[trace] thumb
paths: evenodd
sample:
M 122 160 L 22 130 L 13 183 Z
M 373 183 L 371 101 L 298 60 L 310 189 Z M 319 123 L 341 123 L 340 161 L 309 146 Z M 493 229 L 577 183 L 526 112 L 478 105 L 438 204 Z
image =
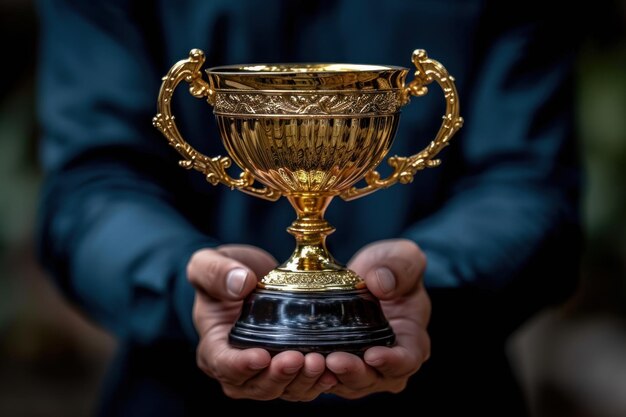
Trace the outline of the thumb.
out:
M 250 268 L 239 261 L 231 258 L 213 249 L 201 249 L 193 254 L 187 266 L 187 276 L 190 283 L 199 291 L 211 298 L 219 300 L 229 300 L 234 301 L 243 299 L 256 287 L 257 277 Z
M 412 241 L 404 239 L 395 239 L 380 241 L 369 245 L 360 250 L 353 258 L 349 264 L 350 268 L 363 277 L 369 290 L 378 298 L 382 300 L 396 299 L 413 293 L 422 283 L 422 279 L 426 264 L 426 257 L 419 247 Z
M 254 246 L 241 244 L 226 244 L 216 248 L 219 253 L 244 264 L 254 272 L 256 276 L 260 278 L 264 276 L 277 266 L 277 261 L 273 256 L 264 250 Z

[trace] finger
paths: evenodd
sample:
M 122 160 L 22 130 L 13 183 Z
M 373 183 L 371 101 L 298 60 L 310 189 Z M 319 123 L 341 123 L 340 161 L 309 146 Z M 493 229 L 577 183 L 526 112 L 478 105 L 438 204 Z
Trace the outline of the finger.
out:
M 241 313 L 241 309 L 242 301 L 218 301 L 197 290 L 196 292 L 192 312 L 192 316 L 195 327 L 200 337 L 204 337 L 209 332 L 214 335 L 220 332 L 225 333 L 221 336 L 226 341 L 228 333 Z
M 326 357 L 326 365 L 330 371 L 334 373 L 340 384 L 345 386 L 349 390 L 371 392 L 372 388 L 379 382 L 379 375 L 360 358 L 358 356 L 344 352 L 333 352 Z
M 385 300 L 380 302 L 384 315 L 388 319 L 396 334 L 408 327 L 412 331 L 419 329 L 423 330 L 427 328 L 429 323 L 432 310 L 432 303 L 424 286 L 421 282 L 416 291 L 409 296 L 393 300 Z
M 218 251 L 211 249 L 202 249 L 193 254 L 187 266 L 187 275 L 190 282 L 195 288 L 212 298 L 222 300 L 241 300 L 256 287 L 257 282 L 257 278 L 255 274 L 250 268 L 239 261 L 226 256 Z
M 411 294 L 416 290 L 421 281 L 426 264 L 426 259 L 424 254 L 414 242 L 404 239 L 396 239 L 381 241 L 367 246 L 357 253 L 348 266 L 365 279 L 368 288 L 376 297 L 382 300 L 395 299 Z
M 314 399 L 323 392 L 328 390 L 334 386 L 337 382 L 336 378 L 329 372 L 325 373 L 326 369 L 325 360 L 321 354 L 317 353 L 309 353 L 304 356 L 304 363 L 303 367 L 296 378 L 285 388 L 285 392 L 280 398 L 290 401 L 309 401 Z
M 215 338 L 208 335 L 202 339 L 197 349 L 197 363 L 200 369 L 223 384 L 228 384 L 237 386 L 243 384 L 269 367 L 271 362 L 271 357 L 267 351 L 257 348 L 241 350 L 230 347 L 225 338 Z
M 421 366 L 426 360 L 429 353 L 430 345 L 430 340 L 426 332 L 420 329 L 416 331 L 416 336 L 410 335 L 397 335 L 398 341 L 397 345 L 393 347 L 385 347 L 379 346 L 368 349 L 364 355 L 364 362 L 380 373 L 382 377 L 387 379 L 394 378 L 407 378 L 417 372 Z
M 250 398 L 260 400 L 269 400 L 277 398 L 283 394 L 285 389 L 297 376 L 304 364 L 304 357 L 300 352 L 292 351 L 286 351 L 278 354 L 271 361 L 270 366 L 257 375 L 249 379 L 239 386 L 228 385 L 223 387 L 226 394 L 234 398 Z
M 385 377 L 399 377 L 409 375 L 417 371 L 423 362 L 427 360 L 430 354 L 430 338 L 427 332 L 427 327 L 431 309 L 431 302 L 424 288 L 421 284 L 413 296 L 405 298 L 398 302 L 389 301 L 381 303 L 384 313 L 388 318 L 396 336 L 396 343 L 394 347 L 373 347 L 367 350 L 364 355 L 364 361 L 375 369 Z
M 257 247 L 249 245 L 230 245 L 223 245 L 217 248 L 218 252 L 232 259 L 234 259 L 248 266 L 255 274 L 258 278 L 265 276 L 270 271 L 277 266 L 277 261 L 271 254 Z

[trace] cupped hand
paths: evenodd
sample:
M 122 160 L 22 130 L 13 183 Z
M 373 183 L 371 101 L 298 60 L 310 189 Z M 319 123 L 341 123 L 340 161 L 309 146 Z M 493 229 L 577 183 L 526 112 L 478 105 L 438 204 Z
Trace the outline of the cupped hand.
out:
M 230 397 L 263 400 L 279 398 L 292 401 L 309 401 L 336 385 L 337 379 L 327 370 L 323 355 L 315 353 L 304 354 L 294 351 L 286 351 L 272 357 L 268 351 L 259 348 L 239 349 L 231 347 L 228 342 L 228 334 L 240 314 L 243 300 L 256 287 L 257 278 L 264 275 L 276 266 L 276 260 L 266 252 L 256 247 L 243 245 L 225 245 L 215 249 L 202 249 L 193 254 L 187 266 L 188 279 L 196 290 L 193 312 L 194 323 L 200 337 L 197 353 L 197 364 L 205 373 L 219 381 L 225 394 Z
M 416 244 L 408 240 L 398 239 L 377 242 L 367 246 L 357 253 L 348 266 L 363 277 L 369 290 L 381 301 L 381 306 L 385 315 L 396 335 L 396 344 L 392 347 L 373 347 L 367 350 L 362 358 L 345 352 L 334 352 L 326 357 L 326 367 L 335 374 L 339 382 L 329 391 L 345 398 L 358 398 L 376 392 L 400 392 L 406 387 L 409 377 L 415 373 L 430 355 L 430 339 L 427 332 L 427 327 L 431 312 L 431 302 L 423 284 L 422 278 L 426 263 L 426 257 Z

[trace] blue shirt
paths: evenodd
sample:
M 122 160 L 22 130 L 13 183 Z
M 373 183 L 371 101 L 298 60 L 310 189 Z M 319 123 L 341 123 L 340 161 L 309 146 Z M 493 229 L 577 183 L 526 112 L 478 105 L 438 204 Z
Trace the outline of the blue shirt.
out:
M 428 256 L 425 283 L 437 301 L 437 294 L 472 294 L 497 299 L 502 311 L 490 317 L 508 331 L 540 306 L 563 299 L 576 281 L 575 262 L 579 249 L 577 204 L 580 184 L 573 125 L 572 64 L 577 41 L 575 21 L 561 21 L 561 31 L 547 35 L 559 10 L 475 1 L 300 2 L 296 1 L 82 1 L 41 0 L 42 23 L 39 110 L 42 129 L 41 160 L 47 176 L 40 211 L 39 243 L 41 259 L 69 298 L 120 339 L 123 353 L 116 366 L 118 373 L 140 372 L 126 362 L 139 351 L 149 356 L 172 344 L 191 352 L 197 339 L 190 316 L 194 293 L 185 276 L 185 266 L 195 249 L 227 243 L 245 243 L 259 246 L 284 260 L 293 248 L 292 238 L 284 230 L 295 216 L 286 200 L 270 203 L 203 182 L 202 175 L 178 168 L 178 156 L 151 125 L 162 75 L 194 47 L 206 51 L 207 67 L 248 62 L 344 62 L 409 66 L 412 49 L 422 48 L 445 65 L 456 80 L 465 125 L 442 154 L 442 166 L 417 173 L 411 185 L 398 185 L 353 202 L 333 201 L 326 216 L 338 231 L 327 240 L 332 253 L 344 263 L 363 245 L 384 238 L 403 237 L 416 241 Z M 391 154 L 410 155 L 424 147 L 436 133 L 444 107 L 441 91 L 433 84 L 428 95 L 405 106 Z M 225 154 L 209 106 L 184 92 L 175 95 L 174 112 L 184 137 L 207 155 Z

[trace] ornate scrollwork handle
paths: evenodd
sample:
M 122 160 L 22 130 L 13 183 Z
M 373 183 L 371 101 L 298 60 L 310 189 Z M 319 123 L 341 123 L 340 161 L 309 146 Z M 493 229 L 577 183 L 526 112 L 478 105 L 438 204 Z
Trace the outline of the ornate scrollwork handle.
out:
M 448 144 L 451 137 L 463 126 L 463 119 L 459 114 L 459 99 L 453 77 L 449 75 L 444 66 L 436 60 L 428 58 L 426 51 L 420 49 L 413 51 L 412 60 L 416 68 L 414 79 L 406 86 L 402 97 L 403 105 L 408 103 L 411 96 L 424 96 L 428 91 L 427 85 L 435 80 L 443 90 L 446 103 L 446 113 L 443 117 L 443 122 L 434 140 L 422 151 L 409 157 L 392 156 L 388 160 L 388 164 L 395 170 L 386 178 L 382 179 L 379 173 L 373 170 L 368 172 L 364 178 L 367 185 L 362 188 L 353 187 L 340 194 L 343 199 L 349 201 L 366 195 L 383 188 L 387 188 L 399 182 L 403 184 L 411 183 L 416 172 L 423 169 L 437 166 L 442 162 L 434 157 Z
M 202 79 L 201 67 L 205 60 L 203 52 L 197 48 L 190 51 L 189 58 L 177 62 L 163 79 L 158 98 L 158 113 L 153 119 L 153 125 L 166 137 L 169 142 L 184 158 L 178 165 L 188 169 L 195 169 L 205 174 L 207 181 L 213 185 L 221 183 L 227 186 L 261 198 L 274 201 L 281 197 L 280 191 L 267 187 L 259 188 L 252 187 L 255 180 L 249 170 L 243 170 L 238 180 L 232 177 L 225 172 L 232 164 L 231 158 L 224 156 L 208 157 L 199 152 L 183 139 L 175 123 L 175 119 L 171 112 L 171 101 L 175 89 L 182 80 L 190 84 L 189 92 L 196 98 L 206 97 L 209 104 L 214 104 L 215 92 L 211 89 L 208 83 Z

